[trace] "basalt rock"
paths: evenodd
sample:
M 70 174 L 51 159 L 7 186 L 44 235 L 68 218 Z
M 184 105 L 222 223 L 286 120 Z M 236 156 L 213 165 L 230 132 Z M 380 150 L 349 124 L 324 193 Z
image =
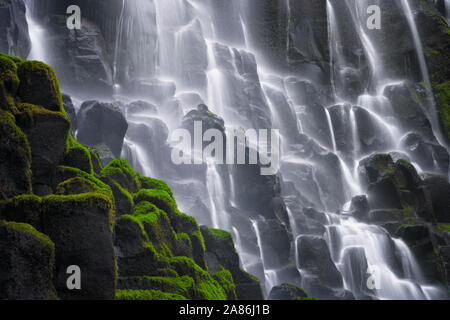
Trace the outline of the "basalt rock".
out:
M 96 101 L 85 101 L 79 109 L 77 116 L 79 122 L 77 138 L 80 142 L 80 143 L 95 147 L 97 146 L 106 145 L 112 152 L 116 158 L 119 158 L 121 154 L 124 138 L 128 128 L 128 124 L 120 109 L 116 105 L 108 103 L 103 103 Z

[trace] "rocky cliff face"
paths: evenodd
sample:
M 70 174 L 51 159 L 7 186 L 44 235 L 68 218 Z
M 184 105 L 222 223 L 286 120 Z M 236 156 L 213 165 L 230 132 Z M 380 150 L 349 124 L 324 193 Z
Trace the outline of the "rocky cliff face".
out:
M 200 227 L 195 220 L 179 211 L 171 190 L 163 181 L 144 177 L 134 171 L 125 160 L 116 159 L 103 167 L 96 153 L 86 148 L 73 139 L 70 132 L 71 124 L 64 110 L 58 82 L 53 70 L 43 63 L 27 61 L 0 54 L 0 156 L 1 160 L 0 181 L 0 251 L 2 258 L 0 264 L 0 299 L 263 299 L 258 280 L 241 269 L 231 235 L 223 231 Z M 73 265 L 79 266 L 81 273 L 81 290 L 70 290 L 67 285 L 68 268 Z

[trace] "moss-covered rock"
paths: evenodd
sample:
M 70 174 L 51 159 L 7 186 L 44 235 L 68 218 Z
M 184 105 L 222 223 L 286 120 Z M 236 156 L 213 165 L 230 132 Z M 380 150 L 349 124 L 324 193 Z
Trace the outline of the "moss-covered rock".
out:
M 227 296 L 227 300 L 237 300 L 236 286 L 233 279 L 232 275 L 230 271 L 222 267 L 222 269 L 214 274 L 213 277 L 216 281 L 218 281 L 224 290 Z
M 11 198 L 6 201 L 0 201 L 0 218 L 8 221 L 12 221 L 25 223 L 33 226 L 38 229 L 42 228 L 41 227 L 41 216 L 42 200 L 40 197 L 33 195 L 22 195 Z
M 31 183 L 31 152 L 29 143 L 25 135 L 15 122 L 15 118 L 8 112 L 0 110 L 0 197 L 5 198 L 21 194 L 31 193 L 32 188 Z
M 283 285 L 276 286 L 272 289 L 269 295 L 269 300 L 301 300 L 307 298 L 308 298 L 308 296 L 304 289 L 301 288 L 290 284 L 281 284 Z
M 0 80 L 3 84 L 4 88 L 7 92 L 9 94 L 13 96 L 16 94 L 20 82 L 17 73 L 17 66 L 15 62 L 8 56 L 1 54 L 0 57 Z
M 28 299 L 32 300 L 43 299 L 56 299 L 56 292 L 52 281 L 55 264 L 55 246 L 49 237 L 39 232 L 28 224 L 0 221 L 0 299 Z
M 77 195 L 65 196 L 50 195 L 42 199 L 42 226 L 41 231 L 48 235 L 55 242 L 56 256 L 56 263 L 55 286 L 59 297 L 63 299 L 114 299 L 116 279 L 116 261 L 112 239 L 112 229 L 114 220 L 112 200 L 98 192 Z M 78 265 L 81 270 L 81 290 L 68 290 L 66 285 L 67 275 L 67 268 L 72 265 Z
M 446 141 L 449 146 L 450 142 L 450 81 L 445 82 L 435 86 L 434 89 L 437 99 L 438 109 L 438 113 L 443 134 Z
M 32 166 L 31 164 L 32 175 L 33 191 L 39 195 L 46 195 L 52 193 L 51 187 L 54 181 L 57 165 L 61 163 L 66 153 L 67 147 L 67 141 L 70 127 L 70 123 L 66 116 L 60 112 L 51 111 L 40 106 L 29 104 L 19 104 L 18 109 L 23 112 L 27 112 L 31 118 L 26 124 L 22 123 L 22 128 L 27 136 L 31 150 Z
M 115 159 L 105 166 L 101 172 L 101 178 L 105 183 L 109 184 L 113 181 L 116 181 L 120 186 L 126 190 L 131 193 L 135 193 L 139 190 L 141 186 L 138 175 L 131 167 L 126 160 L 122 159 Z
M 116 300 L 187 300 L 186 298 L 180 295 L 168 293 L 156 290 L 117 290 L 116 295 Z
M 68 141 L 68 145 L 67 152 L 64 157 L 63 164 L 66 166 L 77 168 L 90 174 L 93 173 L 93 165 L 91 159 L 91 152 L 85 147 L 80 144 L 74 139 L 69 135 Z
M 24 102 L 40 106 L 48 110 L 56 112 L 62 112 L 62 100 L 58 81 L 52 68 L 44 63 L 36 61 L 24 61 L 18 65 L 17 71 L 20 81 L 20 83 L 17 94 L 21 101 Z
M 201 226 L 201 232 L 204 239 L 206 250 L 206 259 L 209 269 L 208 271 L 212 274 L 222 271 L 223 268 L 229 270 L 235 283 L 237 296 L 239 300 L 263 300 L 263 295 L 259 280 L 255 277 L 242 270 L 240 267 L 239 257 L 234 246 L 232 235 L 226 231 L 212 229 L 206 226 Z

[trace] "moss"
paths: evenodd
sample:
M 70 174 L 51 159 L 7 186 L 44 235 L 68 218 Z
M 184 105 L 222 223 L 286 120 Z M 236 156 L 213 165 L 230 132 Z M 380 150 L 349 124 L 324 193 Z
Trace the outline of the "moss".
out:
M 1 148 L 0 153 L 0 196 L 7 197 L 25 193 L 31 193 L 31 149 L 27 138 L 23 131 L 17 126 L 13 115 L 7 111 L 0 110 L 0 144 Z
M 111 188 L 100 180 L 89 174 L 79 169 L 71 167 L 61 166 L 58 169 L 59 181 L 63 182 L 69 180 L 73 178 L 79 177 L 93 183 L 98 187 L 97 192 L 102 194 L 106 196 L 113 201 L 114 197 Z M 115 208 L 115 204 L 113 207 Z
M 130 214 L 132 212 L 134 205 L 134 203 L 132 195 L 118 183 L 115 181 L 108 181 L 111 183 L 110 186 L 114 196 L 115 202 L 116 207 L 118 215 L 126 214 Z
M 185 297 L 189 299 L 194 298 L 195 294 L 195 283 L 193 279 L 188 276 L 174 277 L 151 277 L 145 276 L 140 278 L 141 281 L 145 282 L 145 285 L 154 290 L 158 290 L 169 293 L 177 294 Z
M 435 86 L 435 93 L 438 99 L 439 105 L 440 110 L 439 111 L 440 121 L 447 141 L 450 141 L 450 81 L 446 82 Z
M 55 246 L 51 239 L 46 235 L 37 231 L 34 227 L 28 224 L 22 223 L 12 222 L 0 221 L 0 227 L 4 227 L 9 228 L 17 232 L 22 233 L 26 233 L 31 235 L 37 240 L 45 246 L 50 247 L 53 252 L 55 250 Z
M 7 220 L 12 221 L 20 222 L 30 224 L 36 228 L 40 230 L 40 212 L 42 203 L 42 199 L 40 197 L 33 195 L 20 195 L 7 200 L 8 201 L 0 201 L 0 218 Z
M 3 82 L 6 89 L 10 94 L 14 95 L 18 89 L 20 81 L 17 72 L 17 66 L 14 60 L 9 56 L 2 54 L 0 56 L 0 81 Z
M 105 194 L 107 197 L 110 194 L 102 192 L 105 191 L 95 183 L 82 177 L 75 177 L 58 184 L 55 194 L 58 195 L 68 195 L 88 193 L 92 192 Z
M 450 224 L 438 224 L 437 228 L 439 228 L 437 229 L 443 232 L 450 232 Z
M 214 229 L 207 227 L 203 228 L 206 230 L 207 230 L 208 234 L 217 241 L 222 242 L 222 241 L 229 242 L 233 243 L 233 239 L 231 233 L 228 232 L 223 230 L 218 229 Z
M 186 298 L 180 295 L 168 293 L 156 290 L 116 290 L 116 300 L 187 300 Z
M 103 167 L 98 154 L 96 151 L 96 149 L 91 147 L 88 147 L 88 149 L 90 153 L 92 166 L 93 166 L 93 170 L 95 174 L 100 174 Z
M 219 283 L 210 276 L 209 273 L 204 270 L 194 262 L 191 258 L 183 257 L 174 257 L 167 260 L 171 268 L 173 268 L 178 274 L 183 275 L 187 275 L 193 278 L 197 286 L 197 292 L 198 298 L 206 300 L 226 300 L 227 296 L 224 290 Z
M 115 216 L 113 208 L 115 207 L 110 197 L 108 197 L 101 193 L 84 193 L 86 194 L 68 195 L 64 196 L 54 195 L 50 195 L 43 198 L 42 207 L 45 211 L 50 204 L 54 208 L 58 208 L 62 212 L 69 211 L 74 208 L 92 207 L 96 207 L 100 208 L 109 214 L 110 230 L 113 231 L 114 222 Z
M 18 68 L 17 72 L 20 80 L 20 84 L 18 90 L 18 95 L 23 102 L 25 102 L 41 106 L 49 110 L 61 113 L 67 117 L 62 104 L 62 97 L 60 91 L 60 87 L 54 70 L 49 66 L 44 63 L 37 61 L 22 61 L 21 63 L 17 64 Z
M 173 197 L 173 193 L 169 186 L 164 182 L 165 181 L 150 178 L 139 175 L 139 178 L 143 189 L 154 189 L 166 191 L 171 197 Z
M 236 287 L 235 283 L 234 283 L 232 275 L 230 271 L 226 269 L 221 266 L 221 270 L 217 272 L 213 275 L 214 279 L 218 281 L 218 282 L 222 287 L 226 293 L 228 301 L 229 300 L 237 300 Z
M 67 166 L 77 168 L 86 172 L 86 173 L 93 174 L 93 167 L 91 157 L 91 152 L 85 147 L 79 143 L 69 134 L 67 145 L 67 151 L 64 158 L 63 164 Z
M 137 192 L 141 187 L 139 178 L 137 174 L 131 167 L 126 160 L 122 159 L 113 159 L 107 166 L 103 168 L 100 175 L 103 181 L 109 181 L 113 180 L 120 184 L 123 188 L 127 190 L 131 193 Z
M 318 301 L 318 299 L 314 297 L 304 297 L 302 298 L 298 298 L 295 300 L 302 301 Z

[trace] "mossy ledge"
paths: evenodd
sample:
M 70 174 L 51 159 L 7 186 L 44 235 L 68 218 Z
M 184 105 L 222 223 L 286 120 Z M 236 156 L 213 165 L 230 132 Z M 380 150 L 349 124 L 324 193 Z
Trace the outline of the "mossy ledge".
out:
M 262 297 L 259 281 L 240 270 L 238 263 L 233 264 L 231 270 L 222 262 L 218 270 L 209 267 L 206 256 L 207 246 L 202 231 L 194 218 L 180 212 L 171 189 L 164 181 L 141 176 L 123 159 L 115 159 L 103 168 L 95 151 L 82 146 L 70 134 L 70 123 L 63 107 L 58 81 L 52 68 L 40 62 L 23 60 L 15 57 L 0 54 L 0 167 L 0 228 L 6 230 L 8 237 L 0 239 L 0 251 L 10 254 L 9 247 L 18 246 L 25 259 L 39 260 L 47 274 L 35 283 L 22 281 L 35 276 L 27 265 L 34 262 L 7 265 L 2 272 L 0 288 L 19 285 L 23 292 L 35 292 L 34 296 L 16 295 L 5 291 L 1 299 L 108 299 L 131 300 L 177 300 L 192 299 L 219 300 L 256 297 L 254 295 L 237 294 L 241 282 L 257 291 L 256 296 Z M 83 277 L 82 289 L 71 291 L 66 288 L 67 267 L 75 264 L 80 267 Z M 232 237 L 227 233 L 211 229 L 216 246 L 223 242 L 235 254 Z M 35 248 L 34 252 L 25 252 L 29 248 Z M 234 282 L 237 274 L 240 282 Z

